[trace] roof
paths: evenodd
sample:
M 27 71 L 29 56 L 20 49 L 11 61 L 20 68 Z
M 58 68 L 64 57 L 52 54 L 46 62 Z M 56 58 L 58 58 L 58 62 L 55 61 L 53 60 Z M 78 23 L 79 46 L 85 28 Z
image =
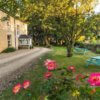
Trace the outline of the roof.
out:
M 33 38 L 29 35 L 20 35 L 19 38 Z

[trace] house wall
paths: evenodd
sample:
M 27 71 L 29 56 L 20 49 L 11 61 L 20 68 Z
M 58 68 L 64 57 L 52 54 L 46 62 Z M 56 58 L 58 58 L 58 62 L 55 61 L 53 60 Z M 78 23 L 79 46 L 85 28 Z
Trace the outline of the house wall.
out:
M 7 48 L 8 44 L 7 40 L 6 27 L 7 29 L 6 24 L 3 20 L 2 22 L 1 20 L 3 17 L 4 16 L 7 14 L 3 13 L 0 11 L 0 52 Z
M 0 29 L 0 52 L 7 48 L 8 44 L 7 39 L 7 35 L 3 30 L 1 31 Z
M 10 16 L 9 18 L 8 16 L 8 19 L 4 21 L 1 20 L 5 18 L 3 17 L 7 17 L 7 14 L 1 11 L 0 12 L 0 52 L 9 46 L 8 45 L 7 35 L 11 35 L 11 47 L 13 47 L 17 49 L 18 49 L 18 39 L 19 35 L 25 34 L 26 36 L 27 34 L 27 24 L 20 21 Z

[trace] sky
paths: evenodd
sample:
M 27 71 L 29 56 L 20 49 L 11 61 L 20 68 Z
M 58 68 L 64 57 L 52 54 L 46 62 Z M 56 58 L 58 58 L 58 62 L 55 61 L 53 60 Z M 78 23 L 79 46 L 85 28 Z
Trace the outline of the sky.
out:
M 99 1 L 97 5 L 94 10 L 95 10 L 95 13 L 100 13 L 100 0 Z

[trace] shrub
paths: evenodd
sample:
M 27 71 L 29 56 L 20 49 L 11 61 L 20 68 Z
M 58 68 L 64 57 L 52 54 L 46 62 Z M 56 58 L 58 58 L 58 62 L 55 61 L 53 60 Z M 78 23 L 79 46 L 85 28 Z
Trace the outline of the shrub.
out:
M 85 48 L 85 47 L 84 43 L 80 42 L 76 42 L 75 45 L 76 46 L 80 47 L 81 48 Z
M 6 49 L 1 52 L 3 53 L 8 53 L 16 51 L 16 49 L 12 47 L 8 48 L 6 48 Z
M 98 73 L 93 73 L 89 75 L 79 74 L 76 73 L 76 68 L 74 66 L 70 66 L 61 68 L 57 68 L 57 63 L 56 65 L 54 60 L 46 60 L 44 65 L 46 66 L 47 71 L 44 75 L 44 80 L 42 90 L 46 96 L 45 97 L 46 100 L 94 100 L 96 96 L 97 98 L 100 91 L 99 92 L 96 90 L 98 85 L 99 87 L 100 85 L 100 72 Z M 54 70 L 49 70 L 51 68 Z
M 47 70 L 48 71 L 44 73 L 44 81 L 43 79 L 41 85 L 40 89 L 41 94 L 39 98 L 44 98 L 42 99 L 34 99 L 36 98 L 32 96 L 34 90 L 30 87 L 31 83 L 30 80 L 25 80 L 22 84 L 20 83 L 16 84 L 13 88 L 13 91 L 12 91 L 15 95 L 20 92 L 23 91 L 28 91 L 23 94 L 26 95 L 30 98 L 34 98 L 32 99 L 26 99 L 29 100 L 98 100 L 99 97 L 100 99 L 100 91 L 98 87 L 100 86 L 100 72 L 94 73 L 89 74 L 91 75 L 77 74 L 76 72 L 76 68 L 74 66 L 70 66 L 61 68 L 59 68 L 57 63 L 53 60 L 51 60 L 47 59 L 44 63 L 45 66 Z

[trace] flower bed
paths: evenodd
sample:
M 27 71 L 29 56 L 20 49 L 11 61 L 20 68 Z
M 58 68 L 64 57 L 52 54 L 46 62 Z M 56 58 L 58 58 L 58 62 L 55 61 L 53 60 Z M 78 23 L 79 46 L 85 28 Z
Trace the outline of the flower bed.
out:
M 44 99 L 49 100 L 67 100 L 64 98 L 68 98 L 68 100 L 95 100 L 94 98 L 98 96 L 99 96 L 99 92 L 98 88 L 100 85 L 100 72 L 94 73 L 89 74 L 91 75 L 77 74 L 76 75 L 76 71 L 77 71 L 75 67 L 73 66 L 71 66 L 60 68 L 56 62 L 57 61 L 47 59 L 44 63 L 44 65 L 47 70 L 48 71 L 44 73 L 44 79 L 42 83 L 42 86 L 40 90 L 41 90 L 43 94 L 42 94 L 44 97 Z M 30 85 L 31 87 L 31 82 L 28 80 L 24 81 L 21 85 L 21 83 L 19 83 L 13 87 L 13 92 L 15 95 L 19 93 L 19 91 L 20 93 L 22 88 L 25 92 L 26 91 L 28 90 L 28 93 L 30 97 L 32 96 L 32 92 L 30 91 L 34 91 L 36 90 L 31 90 Z M 28 88 L 30 89 L 29 91 Z

